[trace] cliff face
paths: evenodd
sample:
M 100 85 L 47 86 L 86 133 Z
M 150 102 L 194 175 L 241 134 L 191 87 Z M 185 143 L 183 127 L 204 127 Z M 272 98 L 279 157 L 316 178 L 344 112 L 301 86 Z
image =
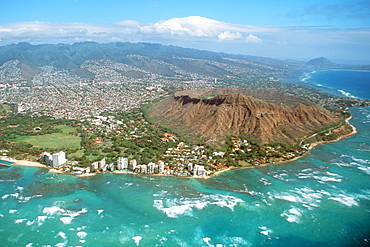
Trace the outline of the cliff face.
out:
M 234 94 L 228 94 L 216 95 L 220 89 L 204 92 L 199 95 L 197 91 L 177 93 L 174 97 L 166 98 L 150 109 L 150 116 L 154 121 L 159 122 L 173 129 L 187 137 L 194 138 L 202 137 L 209 143 L 215 145 L 219 145 L 226 136 L 232 134 L 241 135 L 253 139 L 262 144 L 271 142 L 278 141 L 290 144 L 315 130 L 334 124 L 340 120 L 328 111 L 321 107 L 303 99 L 300 102 L 299 99 L 286 94 L 270 91 L 264 91 L 250 90 L 254 96 L 260 96 L 266 100 L 262 100 L 240 93 L 235 93 L 239 90 L 226 90 Z M 199 96 L 210 95 L 216 96 L 210 98 L 190 97 L 195 95 Z M 287 103 L 277 103 L 280 99 Z M 266 102 L 267 100 L 276 102 L 276 103 Z M 248 92 L 244 90 L 240 91 L 244 93 Z

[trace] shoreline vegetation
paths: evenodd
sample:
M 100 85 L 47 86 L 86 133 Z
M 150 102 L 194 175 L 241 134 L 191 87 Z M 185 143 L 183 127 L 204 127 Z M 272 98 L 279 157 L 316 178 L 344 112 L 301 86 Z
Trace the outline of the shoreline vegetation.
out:
M 231 166 L 221 170 L 218 170 L 211 174 L 206 176 L 178 176 L 170 174 L 145 174 L 143 175 L 155 176 L 169 176 L 187 178 L 200 178 L 207 179 L 228 171 L 240 169 L 248 169 L 258 167 L 262 167 L 270 165 L 275 165 L 279 164 L 288 163 L 299 159 L 305 156 L 311 152 L 315 147 L 326 143 L 330 143 L 337 142 L 343 139 L 351 136 L 357 133 L 357 128 L 348 121 L 352 119 L 352 115 L 344 120 L 352 129 L 351 133 L 344 134 L 333 140 L 321 141 L 311 143 L 306 153 L 288 160 L 281 161 L 277 162 L 267 163 L 261 164 L 257 166 L 253 165 L 248 166 L 240 167 Z M 0 156 L 0 160 L 8 161 L 13 163 L 12 165 L 26 166 L 33 167 L 38 167 L 48 169 L 48 173 L 56 173 L 70 175 L 78 177 L 83 177 L 94 176 L 98 174 L 105 174 L 103 173 L 92 173 L 78 174 L 67 173 L 40 163 L 32 161 L 24 160 L 17 160 L 13 158 L 6 156 Z M 114 171 L 109 173 L 117 174 L 121 174 L 142 175 L 144 174 L 129 171 Z M 309 136 L 304 139 L 311 138 Z

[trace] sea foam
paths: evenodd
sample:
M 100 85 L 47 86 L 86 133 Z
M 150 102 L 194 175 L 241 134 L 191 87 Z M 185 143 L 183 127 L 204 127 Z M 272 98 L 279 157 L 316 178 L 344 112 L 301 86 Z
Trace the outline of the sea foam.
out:
M 214 205 L 220 207 L 226 207 L 233 211 L 236 205 L 243 203 L 245 202 L 241 199 L 237 198 L 233 196 L 223 195 L 202 195 L 201 197 L 187 198 L 161 199 L 154 200 L 153 207 L 154 207 L 163 212 L 170 218 L 176 218 L 180 215 L 184 215 L 191 216 L 193 215 L 193 209 L 200 210 L 210 205 Z
M 296 208 L 292 208 L 288 210 L 283 212 L 281 215 L 283 217 L 285 217 L 288 222 L 295 223 L 300 223 L 300 218 L 302 215 L 302 211 Z
M 331 197 L 328 199 L 333 200 L 334 200 L 339 202 L 349 207 L 355 206 L 359 206 L 359 204 L 354 197 L 345 195 L 344 194 L 340 194 L 336 197 Z
M 135 236 L 133 237 L 132 238 L 132 239 L 137 246 L 139 246 L 139 244 L 142 239 L 142 237 L 140 236 Z

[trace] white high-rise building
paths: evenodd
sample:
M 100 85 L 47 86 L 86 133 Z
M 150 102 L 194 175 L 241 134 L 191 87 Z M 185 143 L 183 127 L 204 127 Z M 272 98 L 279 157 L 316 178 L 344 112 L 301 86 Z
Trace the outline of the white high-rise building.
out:
M 147 165 L 143 164 L 144 165 L 141 165 L 140 169 L 141 173 L 147 173 Z
M 99 163 L 99 169 L 102 169 L 100 170 L 105 171 L 106 167 L 106 161 L 104 157 Z
M 128 169 L 128 160 L 127 158 L 119 157 L 118 156 L 117 163 L 117 170 L 123 170 Z
M 163 174 L 165 169 L 165 163 L 162 161 L 157 162 L 159 163 L 158 166 L 158 173 Z
M 53 157 L 50 153 L 46 152 L 43 152 L 40 157 L 40 161 L 43 162 L 44 162 L 48 165 L 52 165 L 53 163 Z
M 61 151 L 58 153 L 56 153 L 52 155 L 53 165 L 53 167 L 58 167 L 62 165 L 67 161 L 66 157 L 65 152 Z
M 152 162 L 150 162 L 150 164 L 149 162 L 147 166 L 148 168 L 148 173 L 153 174 L 154 172 L 154 171 L 156 164 Z

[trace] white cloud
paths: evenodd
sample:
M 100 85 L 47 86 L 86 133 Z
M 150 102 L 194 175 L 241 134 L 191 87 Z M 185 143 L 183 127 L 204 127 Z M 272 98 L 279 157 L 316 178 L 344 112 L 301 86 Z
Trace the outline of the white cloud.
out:
M 302 54 L 306 57 L 324 56 L 326 54 L 308 54 L 310 48 L 310 53 L 329 52 L 328 47 L 338 54 L 352 54 L 360 57 L 370 53 L 370 45 L 368 41 L 370 36 L 370 29 L 366 28 L 360 29 L 341 29 L 317 27 L 265 27 L 227 23 L 198 16 L 190 16 L 182 18 L 174 18 L 153 23 L 143 23 L 133 20 L 125 20 L 110 24 L 70 23 L 26 22 L 0 24 L 0 37 L 2 45 L 26 41 L 34 44 L 45 43 L 72 43 L 78 41 L 112 42 L 112 41 L 147 42 L 170 44 L 202 49 L 211 49 L 220 51 L 241 53 L 254 55 L 273 56 L 279 56 L 286 54 Z
M 259 43 L 263 41 L 258 37 L 252 34 L 251 34 L 249 35 L 246 37 L 245 36 L 245 40 L 249 43 Z
M 234 41 L 257 43 L 261 41 L 254 32 L 261 32 L 264 28 L 232 24 L 214 20 L 198 16 L 191 16 L 183 18 L 174 18 L 154 23 L 143 23 L 133 20 L 125 20 L 110 24 L 68 23 L 30 22 L 0 24 L 0 37 L 2 37 L 10 42 L 28 41 L 36 43 L 59 42 L 72 42 L 77 39 L 95 40 L 99 42 L 114 40 L 120 40 L 124 41 L 133 39 L 140 40 L 142 37 L 156 39 L 165 38 L 167 39 L 172 37 L 190 40 L 225 41 L 225 42 Z
M 154 33 L 155 31 L 155 29 L 153 27 L 149 26 L 140 26 L 139 28 L 139 32 L 145 34 Z
M 229 31 L 225 31 L 221 33 L 218 36 L 219 39 L 222 40 L 231 40 L 242 39 L 243 37 L 243 36 L 240 32 L 232 33 Z
M 138 27 L 141 23 L 139 21 L 133 20 L 125 20 L 117 22 L 114 24 L 123 26 Z

